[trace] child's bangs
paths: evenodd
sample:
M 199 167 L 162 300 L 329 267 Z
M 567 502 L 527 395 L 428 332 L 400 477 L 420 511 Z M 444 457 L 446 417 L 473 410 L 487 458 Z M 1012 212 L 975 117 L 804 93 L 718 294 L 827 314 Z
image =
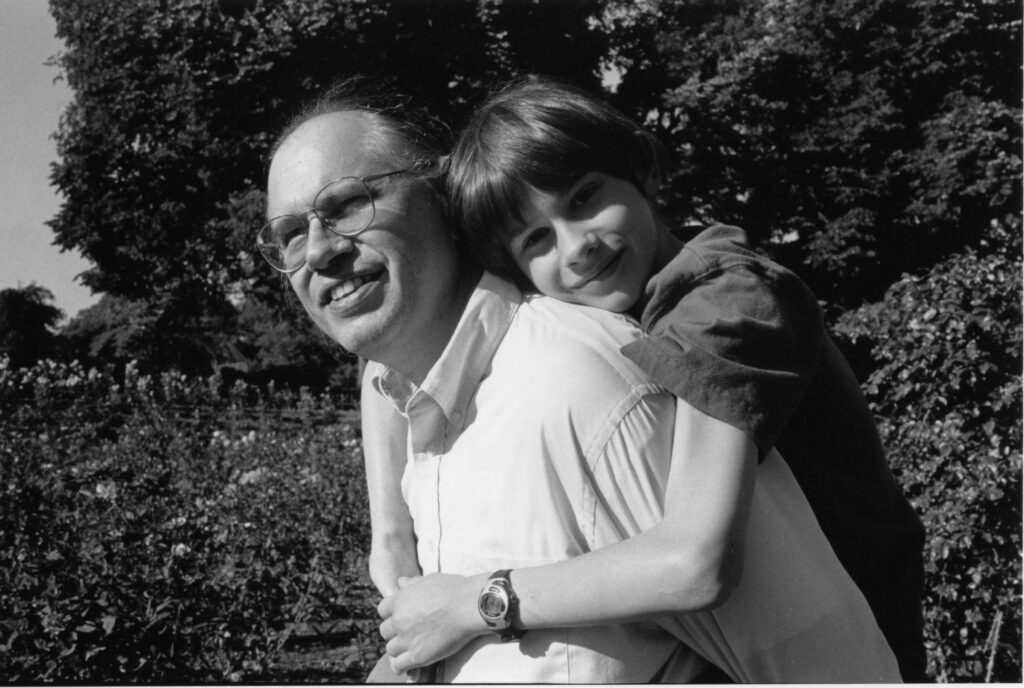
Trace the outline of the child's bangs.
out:
M 478 236 L 494 236 L 499 240 L 495 243 L 504 244 L 511 236 L 516 226 L 524 223 L 523 205 L 525 197 L 525 186 L 516 174 L 503 166 L 485 163 L 476 167 L 462 182 L 458 195 L 461 204 L 460 213 L 467 229 Z

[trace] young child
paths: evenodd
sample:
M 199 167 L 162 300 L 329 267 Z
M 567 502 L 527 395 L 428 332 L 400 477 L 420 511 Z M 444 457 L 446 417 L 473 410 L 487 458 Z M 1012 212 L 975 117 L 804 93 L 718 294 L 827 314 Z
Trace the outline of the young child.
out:
M 622 351 L 678 397 L 679 413 L 663 522 L 621 543 L 556 564 L 513 570 L 513 583 L 521 601 L 517 626 L 524 628 L 606 623 L 663 612 L 688 612 L 659 621 L 737 681 L 770 682 L 898 680 L 879 627 L 896 653 L 904 679 L 923 679 L 920 604 L 922 527 L 888 471 L 874 424 L 851 371 L 825 333 L 816 299 L 795 275 L 750 250 L 741 229 L 712 226 L 684 246 L 657 219 L 651 200 L 662 180 L 665 156 L 654 138 L 611 107 L 582 91 L 550 81 L 531 79 L 508 86 L 479 108 L 453 152 L 449 179 L 453 212 L 469 245 L 489 270 L 550 296 L 573 303 L 636 315 L 649 335 Z M 389 617 L 397 604 L 429 589 L 414 583 L 381 603 L 382 616 Z M 377 441 L 366 458 L 396 469 L 384 457 L 406 453 Z M 688 580 L 670 604 L 658 595 L 674 577 Z M 377 567 L 404 575 L 412 573 L 407 565 Z M 436 635 L 473 631 L 434 626 Z M 408 554 L 391 553 L 378 559 L 409 561 Z M 370 411 L 377 425 L 397 422 Z M 395 522 L 383 532 L 396 533 L 409 526 Z M 596 589 L 604 603 L 586 605 Z

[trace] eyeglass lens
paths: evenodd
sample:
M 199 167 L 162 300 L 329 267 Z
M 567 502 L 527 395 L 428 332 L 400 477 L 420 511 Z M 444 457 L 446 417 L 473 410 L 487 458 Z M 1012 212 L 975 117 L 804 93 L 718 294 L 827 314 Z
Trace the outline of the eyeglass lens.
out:
M 313 212 L 327 228 L 339 235 L 354 235 L 364 230 L 372 223 L 374 216 L 374 206 L 369 190 L 362 180 L 355 178 L 343 178 L 330 183 L 321 190 L 314 199 Z M 288 215 L 276 218 L 269 223 L 260 234 L 260 249 L 269 262 L 278 269 L 291 270 L 303 265 L 309 230 L 309 216 Z

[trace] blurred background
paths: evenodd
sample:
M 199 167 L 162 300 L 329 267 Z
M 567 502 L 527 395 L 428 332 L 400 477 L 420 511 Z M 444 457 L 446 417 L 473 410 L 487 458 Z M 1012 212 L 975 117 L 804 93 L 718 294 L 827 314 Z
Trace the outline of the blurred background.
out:
M 1015 0 L 7 0 L 3 4 L 4 280 L 0 282 L 0 353 L 5 354 L 6 403 L 18 413 L 39 400 L 39 382 L 94 374 L 122 392 L 90 391 L 106 400 L 89 408 L 113 408 L 110 394 L 122 393 L 127 380 L 158 379 L 172 371 L 188 379 L 212 379 L 211 389 L 226 390 L 231 384 L 332 395 L 351 407 L 357 362 L 321 337 L 254 251 L 255 232 L 263 222 L 266 153 L 277 128 L 335 78 L 356 72 L 381 76 L 426 102 L 457 130 L 472 107 L 501 81 L 523 73 L 551 74 L 600 93 L 655 133 L 674 155 L 675 167 L 663 193 L 664 216 L 682 228 L 723 221 L 746 229 L 757 248 L 797 272 L 817 293 L 838 343 L 854 365 L 880 424 L 898 478 L 922 515 L 929 532 L 927 610 L 930 676 L 939 681 L 1020 681 L 1021 4 Z M 92 680 L 105 674 L 82 659 L 89 651 L 68 636 L 47 651 L 19 650 L 29 627 L 0 623 L 0 667 L 20 656 L 20 676 Z M 25 429 L 39 418 L 6 429 L 8 447 L 19 442 L 23 456 L 52 450 L 55 434 L 43 440 Z M 180 405 L 224 410 L 223 397 L 166 391 Z M 9 576 L 0 616 L 13 615 L 10 589 L 40 607 L 30 584 L 18 589 Z M 39 160 L 51 160 L 48 189 L 24 180 L 39 178 Z M 238 675 L 238 660 L 214 662 L 222 673 L 189 676 Z M 67 413 L 69 400 L 43 394 L 53 413 Z M 105 639 L 103 621 L 80 623 Z M 49 674 L 23 669 L 38 659 Z

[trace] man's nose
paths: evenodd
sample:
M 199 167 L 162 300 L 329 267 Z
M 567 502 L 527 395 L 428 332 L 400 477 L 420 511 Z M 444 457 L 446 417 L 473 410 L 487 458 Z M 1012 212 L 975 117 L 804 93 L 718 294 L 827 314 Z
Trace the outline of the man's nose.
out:
M 352 238 L 339 235 L 327 228 L 317 216 L 310 217 L 306 246 L 306 261 L 309 267 L 314 270 L 325 269 L 337 255 L 350 252 L 354 246 Z

